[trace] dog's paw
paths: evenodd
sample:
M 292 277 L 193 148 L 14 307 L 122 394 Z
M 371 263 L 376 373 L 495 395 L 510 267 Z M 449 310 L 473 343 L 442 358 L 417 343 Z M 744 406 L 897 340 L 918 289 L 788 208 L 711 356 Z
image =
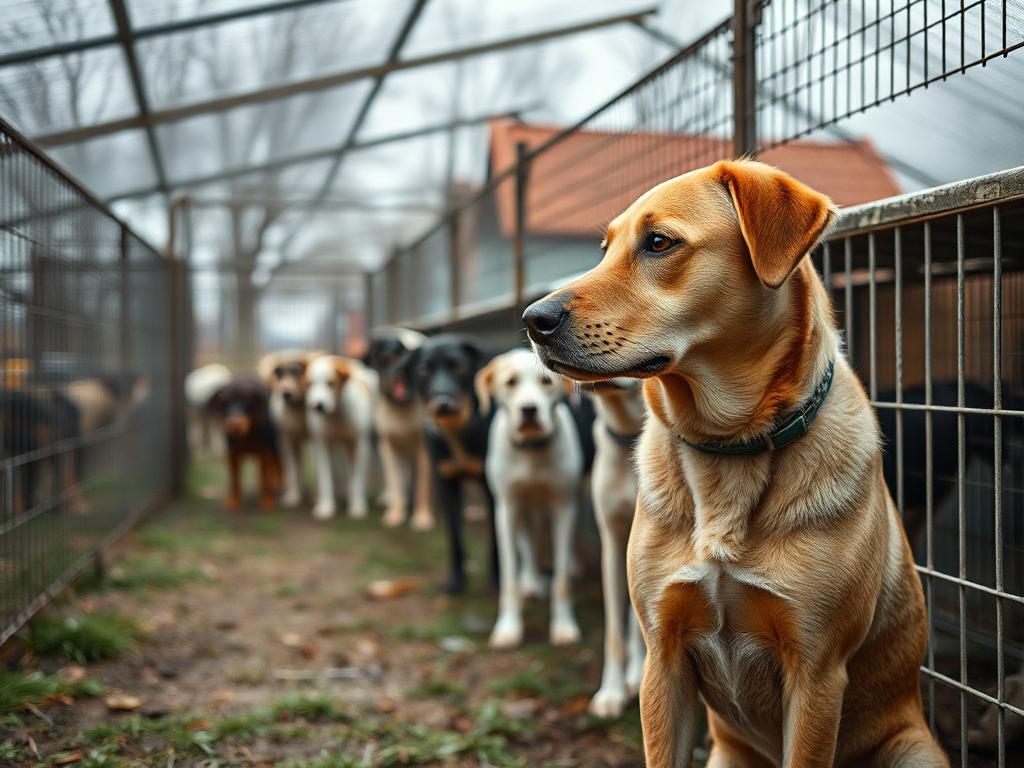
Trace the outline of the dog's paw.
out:
M 368 508 L 364 505 L 356 505 L 349 508 L 349 516 L 353 519 L 359 520 L 364 519 L 368 516 Z
M 497 649 L 509 649 L 517 647 L 521 644 L 523 636 L 523 627 L 521 619 L 509 617 L 499 617 L 490 637 L 489 642 L 490 647 Z
M 592 698 L 588 707 L 589 713 L 596 717 L 611 719 L 619 717 L 623 711 L 629 698 L 625 686 L 602 686 Z
M 277 504 L 275 496 L 271 493 L 261 495 L 259 505 L 260 503 L 260 508 L 266 511 L 272 510 L 276 508 Z
M 574 620 L 563 620 L 552 623 L 550 631 L 550 642 L 554 645 L 558 646 L 565 645 L 571 645 L 579 642 L 581 635 L 579 628 Z
M 420 531 L 425 531 L 432 530 L 436 524 L 432 510 L 428 508 L 424 510 L 415 510 L 411 520 L 411 526 L 413 530 Z
M 299 506 L 302 500 L 301 493 L 297 490 L 292 491 L 286 491 L 281 498 L 281 503 L 285 508 L 293 509 Z
M 333 518 L 336 513 L 336 506 L 333 501 L 318 501 L 313 508 L 313 517 L 319 520 L 327 520 Z
M 394 528 L 402 525 L 405 521 L 406 517 L 404 508 L 400 506 L 388 508 L 383 516 L 382 521 L 384 526 L 390 528 Z

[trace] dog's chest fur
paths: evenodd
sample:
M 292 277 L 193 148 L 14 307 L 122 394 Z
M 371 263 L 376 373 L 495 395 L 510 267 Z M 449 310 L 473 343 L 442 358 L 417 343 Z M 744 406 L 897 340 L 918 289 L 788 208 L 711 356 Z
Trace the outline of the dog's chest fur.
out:
M 307 418 L 304 405 L 293 405 L 285 403 L 280 393 L 274 392 L 271 397 L 270 404 L 271 415 L 275 424 L 280 431 L 294 438 L 304 438 L 307 434 Z

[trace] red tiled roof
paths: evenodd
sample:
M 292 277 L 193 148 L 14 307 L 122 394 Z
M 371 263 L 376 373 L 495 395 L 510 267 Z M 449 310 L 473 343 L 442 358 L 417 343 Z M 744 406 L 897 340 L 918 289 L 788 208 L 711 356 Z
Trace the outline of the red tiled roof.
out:
M 527 187 L 527 232 L 531 234 L 590 238 L 642 193 L 663 180 L 732 156 L 731 142 L 727 139 L 682 134 L 616 133 L 581 131 L 554 145 L 531 162 Z M 764 151 L 758 159 L 782 169 L 828 196 L 839 206 L 851 206 L 901 193 L 889 168 L 868 141 L 829 143 L 799 140 Z M 500 120 L 491 122 L 491 172 L 497 175 L 514 164 L 517 143 L 523 142 L 531 149 L 561 132 L 559 128 Z M 511 182 L 499 184 L 496 195 L 500 229 L 508 237 L 514 230 L 514 187 Z

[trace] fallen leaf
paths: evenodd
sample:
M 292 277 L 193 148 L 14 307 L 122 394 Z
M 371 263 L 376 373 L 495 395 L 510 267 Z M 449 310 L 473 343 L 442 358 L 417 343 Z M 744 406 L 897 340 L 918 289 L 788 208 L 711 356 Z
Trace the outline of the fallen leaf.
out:
M 37 759 L 41 758 L 37 745 L 35 741 L 31 736 L 27 736 L 27 740 L 30 750 Z
M 397 709 L 397 705 L 393 699 L 388 698 L 384 698 L 377 701 L 374 706 L 377 712 L 384 714 L 392 713 Z
M 82 756 L 81 752 L 73 752 L 63 755 L 54 756 L 51 760 L 53 765 L 65 765 L 77 762 L 81 760 Z
M 292 648 L 297 648 L 303 644 L 303 638 L 297 632 L 285 632 L 280 637 L 281 642 L 286 646 Z
M 581 714 L 587 710 L 589 705 L 589 698 L 585 696 L 581 696 L 570 700 L 564 703 L 562 707 L 562 712 L 565 717 L 572 717 Z
M 212 723 L 209 719 L 203 719 L 195 720 L 187 725 L 187 730 L 196 731 L 204 730 L 210 727 Z
M 116 711 L 130 711 L 138 709 L 141 705 L 141 700 L 136 696 L 124 694 L 117 694 L 106 697 L 105 703 L 108 709 Z
M 215 703 L 228 703 L 234 700 L 236 695 L 233 691 L 229 691 L 228 690 L 215 692 L 211 697 L 211 701 Z
M 70 665 L 65 668 L 64 674 L 66 682 L 70 684 L 76 684 L 83 681 L 87 675 L 86 671 L 82 666 L 76 665 Z
M 403 578 L 402 579 L 382 580 L 371 582 L 368 586 L 366 592 L 368 598 L 381 600 L 393 599 L 417 590 L 421 584 L 420 578 Z
M 501 705 L 501 714 L 507 718 L 515 720 L 525 720 L 533 717 L 540 705 L 537 700 L 529 698 L 525 698 L 514 701 L 503 702 Z

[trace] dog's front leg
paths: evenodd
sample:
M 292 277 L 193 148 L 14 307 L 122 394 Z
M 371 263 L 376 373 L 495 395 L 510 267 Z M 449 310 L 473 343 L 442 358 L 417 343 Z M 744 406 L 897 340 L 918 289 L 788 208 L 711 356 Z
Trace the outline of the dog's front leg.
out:
M 828 768 L 833 765 L 842 706 L 847 679 L 844 667 L 837 665 L 831 668 L 819 669 L 804 668 L 788 669 L 786 675 L 784 701 L 783 768 Z
M 299 476 L 299 458 L 300 442 L 282 431 L 280 435 L 280 453 L 283 466 L 285 485 L 285 489 L 282 499 L 283 505 L 290 508 L 298 506 L 301 502 L 301 490 Z
M 628 697 L 626 683 L 626 646 L 624 638 L 624 611 L 626 607 L 626 582 L 625 565 L 628 528 L 624 528 L 620 520 L 611 519 L 605 510 L 596 510 L 601 543 L 601 558 L 605 621 L 604 665 L 600 688 L 590 702 L 590 712 L 598 717 L 618 717 L 622 712 Z M 635 617 L 629 630 L 634 631 Z M 638 672 L 642 673 L 642 663 Z
M 649 648 L 639 695 L 641 720 L 647 768 L 689 768 L 692 762 L 692 753 L 696 742 L 699 713 L 696 678 L 692 660 L 678 639 L 664 636 L 653 638 L 648 636 Z
M 383 524 L 388 527 L 398 527 L 406 521 L 405 479 L 401 458 L 392 439 L 383 436 L 380 441 L 380 454 L 383 467 L 386 501 L 386 509 L 383 519 Z
M 224 503 L 225 509 L 232 511 L 237 509 L 240 505 L 241 501 L 240 468 L 240 453 L 229 446 L 228 454 L 229 490 Z
M 431 500 L 431 477 L 430 458 L 424 439 L 417 439 L 415 449 L 415 481 L 414 508 L 412 518 L 412 527 L 416 530 L 428 530 L 433 528 L 435 523 Z
M 330 443 L 324 435 L 313 435 L 313 446 L 317 464 L 318 486 L 318 497 L 313 510 L 314 517 L 318 519 L 331 519 L 336 513 L 336 506 L 333 477 L 332 454 Z
M 357 519 L 363 519 L 368 515 L 367 501 L 367 479 L 369 471 L 369 459 L 371 450 L 369 434 L 359 434 L 348 448 L 350 473 L 349 480 L 348 509 L 351 517 Z
M 498 548 L 499 576 L 499 614 L 490 638 L 490 645 L 495 648 L 510 648 L 518 646 L 522 642 L 523 630 L 517 576 L 517 562 L 515 541 L 518 511 L 500 492 L 495 499 L 495 530 Z
M 578 642 L 580 638 L 580 631 L 574 615 L 570 587 L 570 579 L 573 566 L 573 554 L 572 547 L 576 513 L 576 503 L 574 497 L 555 507 L 552 523 L 553 527 L 553 576 L 551 594 L 551 605 L 552 609 L 550 635 L 551 642 L 556 645 L 566 645 Z

